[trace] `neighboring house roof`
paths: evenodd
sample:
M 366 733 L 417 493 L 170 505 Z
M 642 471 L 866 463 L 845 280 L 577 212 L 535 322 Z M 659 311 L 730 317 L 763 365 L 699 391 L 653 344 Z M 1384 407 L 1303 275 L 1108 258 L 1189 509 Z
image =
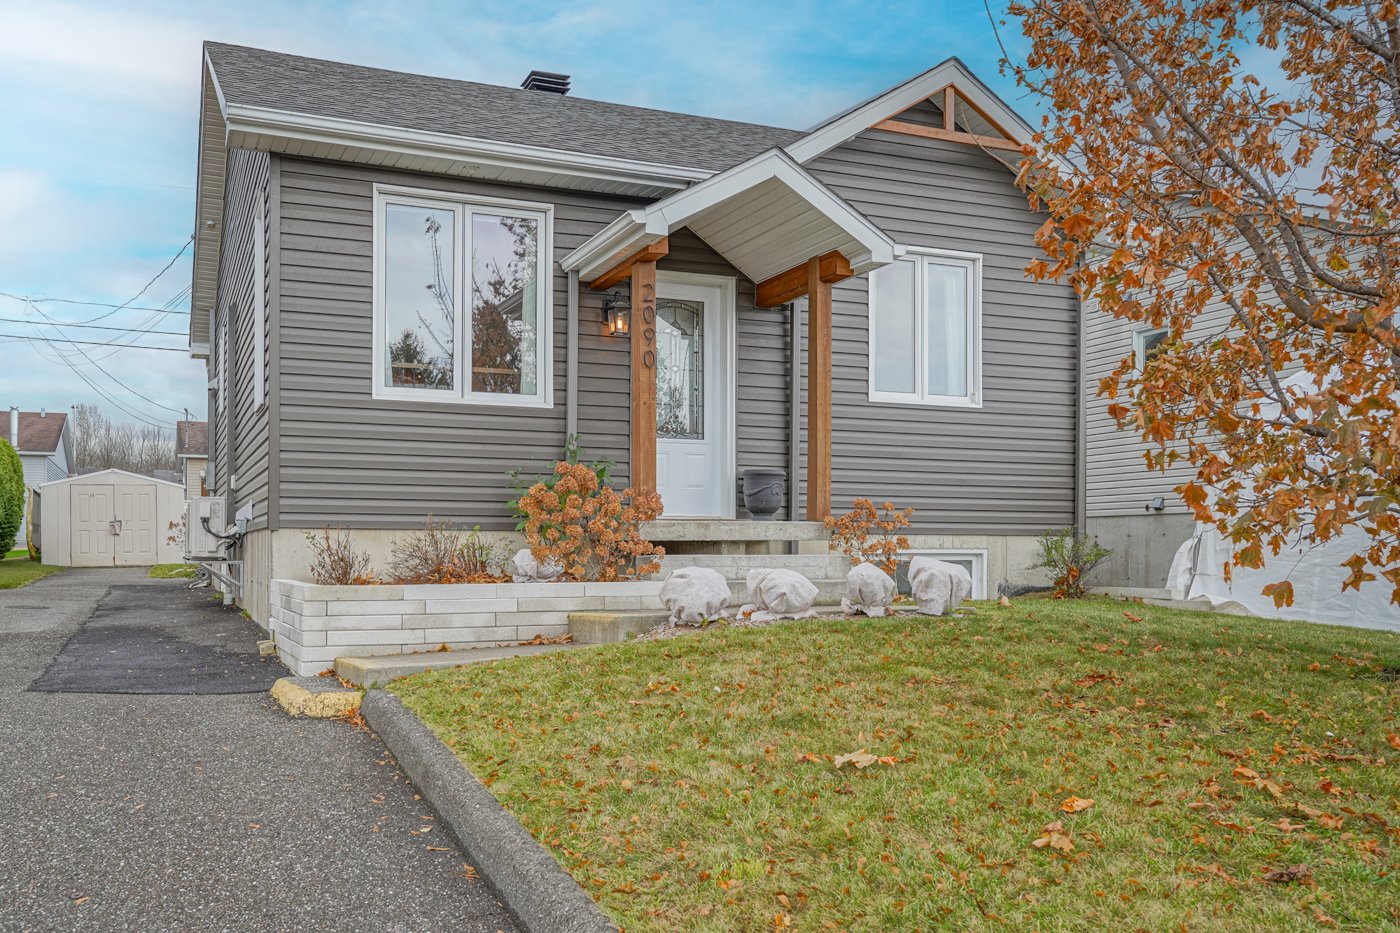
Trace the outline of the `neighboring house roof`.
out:
M 22 412 L 18 413 L 19 424 L 18 441 L 18 451 L 29 453 L 55 453 L 59 447 L 66 423 L 66 414 L 56 413 Z M 11 411 L 0 411 L 0 437 L 9 442 L 12 437 Z
M 496 141 L 713 170 L 726 168 L 773 146 L 784 145 L 803 136 L 801 131 L 597 101 L 554 93 L 412 74 L 212 42 L 204 47 L 217 79 L 224 106 L 249 106 L 358 121 Z
M 203 421 L 176 421 L 176 453 L 180 456 L 207 457 L 208 453 L 208 423 Z

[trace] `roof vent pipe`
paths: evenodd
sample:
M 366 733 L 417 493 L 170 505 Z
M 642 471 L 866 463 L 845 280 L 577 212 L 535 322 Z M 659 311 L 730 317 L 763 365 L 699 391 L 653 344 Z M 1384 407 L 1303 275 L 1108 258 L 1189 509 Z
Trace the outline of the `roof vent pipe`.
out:
M 570 92 L 571 80 L 569 75 L 536 70 L 532 70 L 521 85 L 522 89 L 541 91 L 562 95 L 566 95 Z

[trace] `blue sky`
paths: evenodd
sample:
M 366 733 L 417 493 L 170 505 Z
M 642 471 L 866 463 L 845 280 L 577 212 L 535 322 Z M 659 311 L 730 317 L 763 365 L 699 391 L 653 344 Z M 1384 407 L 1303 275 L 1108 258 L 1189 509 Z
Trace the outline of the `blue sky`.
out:
M 337 2 L 44 2 L 0 0 L 0 293 L 114 304 L 128 301 L 175 256 L 192 231 L 200 42 L 211 39 L 394 69 L 516 86 L 531 68 L 571 73 L 577 96 L 802 128 L 956 54 L 1014 106 L 1022 104 L 1009 80 L 998 75 L 996 40 L 981 1 L 878 3 L 632 2 Z M 115 416 L 166 424 L 186 406 L 203 418 L 206 384 L 202 364 L 181 353 L 37 342 L 0 336 L 0 406 L 62 410 L 75 403 L 94 402 Z M 32 305 L 0 294 L 0 335 L 58 334 L 42 318 L 184 333 L 187 312 L 188 252 L 130 307 L 93 322 L 110 307 L 47 301 Z M 68 327 L 61 332 L 70 339 L 184 347 L 184 336 Z M 1014 54 L 1021 47 L 1014 24 L 1001 33 Z

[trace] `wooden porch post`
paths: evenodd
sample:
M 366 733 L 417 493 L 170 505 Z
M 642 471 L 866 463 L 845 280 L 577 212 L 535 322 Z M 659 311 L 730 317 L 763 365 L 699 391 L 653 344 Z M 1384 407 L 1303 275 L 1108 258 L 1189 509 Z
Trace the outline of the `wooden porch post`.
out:
M 630 472 L 631 486 L 636 493 L 655 493 L 656 486 L 656 260 L 636 261 L 631 267 L 631 416 L 630 439 L 631 459 Z
M 809 260 L 807 267 L 808 327 L 808 403 L 806 516 L 809 521 L 822 521 L 831 514 L 832 440 L 832 285 L 823 279 L 820 257 Z

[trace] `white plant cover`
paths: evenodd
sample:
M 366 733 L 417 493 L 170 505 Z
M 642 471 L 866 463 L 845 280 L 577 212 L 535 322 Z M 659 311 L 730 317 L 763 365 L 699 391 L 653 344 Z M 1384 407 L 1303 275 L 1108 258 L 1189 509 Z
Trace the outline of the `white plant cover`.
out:
M 693 566 L 680 568 L 671 572 L 662 583 L 659 594 L 660 602 L 670 613 L 670 621 L 680 623 L 701 623 L 727 616 L 726 608 L 730 597 L 729 586 L 723 575 L 713 569 Z
M 908 572 L 913 597 L 922 613 L 941 616 L 950 612 L 971 596 L 972 582 L 970 574 L 965 567 L 926 556 L 916 556 L 911 559 Z
M 556 561 L 549 561 L 542 565 L 534 556 L 529 548 L 525 548 L 516 552 L 510 560 L 507 567 L 513 581 L 518 583 L 529 582 L 551 582 L 563 574 L 563 566 Z
M 785 569 L 757 568 L 748 573 L 746 582 L 749 602 L 740 610 L 756 621 L 803 618 L 810 617 L 816 614 L 812 607 L 818 595 L 818 588 L 805 577 L 794 571 Z
M 861 613 L 873 617 L 884 617 L 896 593 L 895 582 L 891 576 L 872 563 L 864 562 L 855 566 L 848 572 L 846 593 L 842 600 L 842 609 L 848 613 Z

